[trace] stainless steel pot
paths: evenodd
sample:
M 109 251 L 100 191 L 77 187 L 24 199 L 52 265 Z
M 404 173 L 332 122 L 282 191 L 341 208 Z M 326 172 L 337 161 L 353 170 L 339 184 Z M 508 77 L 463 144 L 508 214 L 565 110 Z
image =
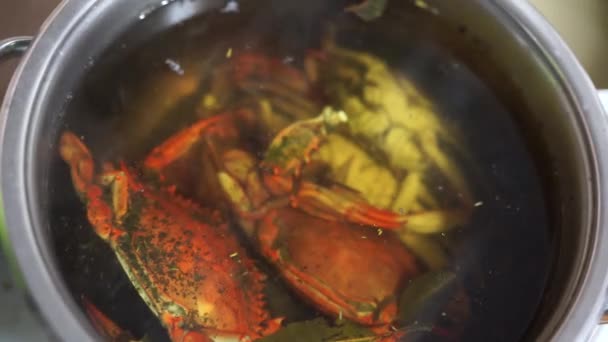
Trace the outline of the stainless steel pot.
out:
M 551 171 L 546 182 L 555 189 L 556 198 L 552 206 L 560 235 L 555 262 L 555 271 L 540 311 L 526 339 L 541 341 L 580 341 L 589 339 L 600 320 L 608 286 L 608 235 L 606 214 L 608 210 L 608 124 L 595 88 L 571 52 L 550 25 L 526 2 L 515 0 L 476 0 L 464 1 L 439 0 L 426 2 L 426 7 L 444 17 L 447 23 L 456 27 L 466 27 L 469 36 L 480 47 L 474 56 L 463 56 L 473 62 L 492 64 L 501 73 L 490 80 L 498 84 L 496 92 L 506 96 L 518 89 L 518 103 L 528 109 L 521 121 L 539 129 L 529 135 L 545 149 Z M 24 56 L 6 95 L 2 110 L 2 195 L 11 244 L 28 286 L 43 315 L 61 338 L 67 341 L 87 341 L 96 339 L 96 334 L 70 295 L 59 272 L 49 245 L 49 225 L 44 216 L 46 204 L 40 195 L 49 186 L 46 166 L 56 133 L 53 128 L 61 118 L 63 104 L 88 66 L 88 61 L 97 57 L 131 24 L 159 7 L 170 5 L 140 32 L 135 32 L 134 37 L 146 35 L 166 28 L 216 5 L 222 5 L 221 1 L 173 1 L 165 0 L 115 1 L 71 0 L 61 4 L 48 19 Z M 0 42 L 0 57 L 26 50 L 31 38 L 21 37 Z

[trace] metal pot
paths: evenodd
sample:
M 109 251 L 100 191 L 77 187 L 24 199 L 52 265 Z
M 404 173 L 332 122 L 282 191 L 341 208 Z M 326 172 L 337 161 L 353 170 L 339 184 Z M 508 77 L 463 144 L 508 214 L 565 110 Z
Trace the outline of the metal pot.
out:
M 530 137 L 543 148 L 550 166 L 546 181 L 556 192 L 552 207 L 560 237 L 555 258 L 555 269 L 541 309 L 526 339 L 541 341 L 576 341 L 589 339 L 601 319 L 608 283 L 608 237 L 606 213 L 608 209 L 608 124 L 595 88 L 571 52 L 550 25 L 526 2 L 513 0 L 482 0 L 460 1 L 426 1 L 425 8 L 444 17 L 448 24 L 466 29 L 469 39 L 479 47 L 474 54 L 462 57 L 471 62 L 490 64 L 501 73 L 489 73 L 499 95 L 509 96 L 517 90 L 517 104 L 527 108 L 526 115 L 518 118 L 527 127 L 539 127 Z M 176 24 L 185 19 L 218 5 L 220 1 L 171 1 L 167 0 L 113 1 L 73 0 L 62 3 L 48 19 L 35 39 L 20 37 L 0 42 L 0 57 L 29 48 L 13 78 L 2 108 L 2 191 L 10 242 L 33 298 L 56 333 L 65 341 L 94 341 L 97 335 L 68 292 L 56 265 L 49 242 L 50 229 L 45 214 L 48 205 L 41 195 L 48 187 L 48 164 L 63 106 L 81 77 L 88 69 L 89 60 L 96 58 L 134 22 L 145 17 L 157 8 L 170 5 L 131 36 L 136 40 Z

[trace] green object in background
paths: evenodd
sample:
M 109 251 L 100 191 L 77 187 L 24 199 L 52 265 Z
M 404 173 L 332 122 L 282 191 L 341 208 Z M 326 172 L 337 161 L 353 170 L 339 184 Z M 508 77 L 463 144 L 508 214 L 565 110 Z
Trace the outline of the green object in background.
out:
M 16 260 L 15 254 L 9 239 L 4 216 L 3 207 L 4 209 L 3 202 L 0 196 L 0 252 L 3 252 L 4 255 L 9 267 L 12 277 L 13 285 L 18 288 L 22 290 L 26 289 L 24 279 L 19 269 L 18 264 Z

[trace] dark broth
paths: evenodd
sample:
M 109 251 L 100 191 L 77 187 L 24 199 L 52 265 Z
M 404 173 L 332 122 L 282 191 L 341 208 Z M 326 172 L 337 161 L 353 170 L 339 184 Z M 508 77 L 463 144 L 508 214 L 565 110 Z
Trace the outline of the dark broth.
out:
M 323 5 L 323 1 L 308 1 L 305 5 L 295 1 L 241 1 L 239 13 L 211 13 L 196 17 L 139 44 L 129 44 L 119 41 L 102 57 L 91 62 L 92 67 L 68 106 L 64 128 L 77 132 L 91 149 L 97 162 L 123 159 L 135 167 L 154 146 L 195 120 L 201 100 L 208 88 L 210 78 L 218 64 L 224 62 L 229 49 L 235 54 L 244 51 L 261 51 L 301 68 L 306 49 L 318 47 L 325 28 L 329 22 L 345 28 L 336 38 L 339 44 L 354 50 L 372 52 L 408 78 L 433 102 L 444 121 L 459 128 L 474 160 L 474 164 L 463 164 L 463 170 L 482 205 L 476 208 L 470 225 L 454 233 L 460 242 L 451 255 L 448 266 L 463 282 L 471 303 L 472 314 L 467 321 L 462 341 L 514 341 L 523 337 L 538 308 L 549 272 L 551 239 L 548 215 L 538 173 L 511 112 L 477 76 L 475 72 L 439 44 L 430 27 L 441 27 L 441 22 L 423 10 L 408 7 L 398 31 L 391 32 L 381 20 L 367 24 L 341 10 L 344 4 Z M 133 288 L 107 244 L 97 237 L 87 221 L 84 207 L 73 190 L 68 169 L 58 154 L 51 167 L 50 206 L 51 224 L 58 262 L 68 285 L 77 301 L 84 295 L 121 326 L 137 336 L 147 335 L 153 341 L 168 340 L 167 334 Z M 262 261 L 251 249 L 262 269 L 269 274 L 267 294 L 276 307 L 289 309 L 286 323 L 325 317 L 287 287 L 273 269 Z M 262 149 L 252 140 L 253 149 Z

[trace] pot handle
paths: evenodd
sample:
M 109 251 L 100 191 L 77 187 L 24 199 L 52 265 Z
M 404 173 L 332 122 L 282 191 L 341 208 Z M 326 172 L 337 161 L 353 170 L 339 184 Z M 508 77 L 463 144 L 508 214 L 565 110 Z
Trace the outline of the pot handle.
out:
M 26 36 L 18 36 L 2 40 L 0 40 L 0 61 L 15 56 L 21 56 L 26 52 L 32 41 L 34 37 Z

